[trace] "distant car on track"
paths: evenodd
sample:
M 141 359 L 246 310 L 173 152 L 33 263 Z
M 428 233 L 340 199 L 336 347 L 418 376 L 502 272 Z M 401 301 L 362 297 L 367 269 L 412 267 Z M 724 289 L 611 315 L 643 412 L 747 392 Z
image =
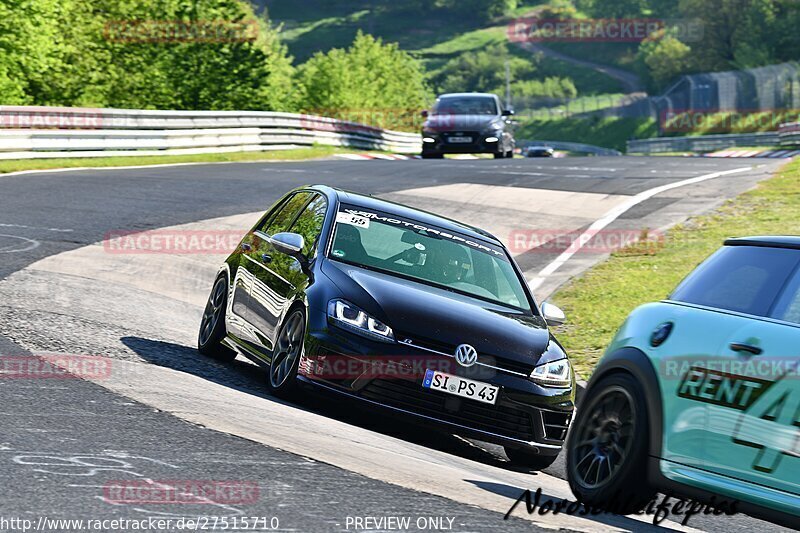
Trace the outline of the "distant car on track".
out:
M 524 152 L 525 157 L 531 157 L 529 158 L 540 157 L 555 157 L 555 150 L 551 147 L 535 145 L 527 147 Z
M 423 115 L 426 119 L 422 129 L 423 145 L 422 158 L 441 158 L 446 154 L 463 154 L 480 153 L 493 154 L 495 158 L 514 158 L 515 141 L 509 118 L 514 112 L 509 109 L 504 109 L 499 98 L 495 94 L 481 93 L 452 93 L 439 96 L 430 112 L 423 110 Z
M 574 408 L 574 376 L 566 354 L 547 326 L 563 322 L 563 313 L 552 304 L 537 305 L 521 272 L 502 243 L 488 232 L 409 207 L 323 186 L 311 186 L 292 191 L 274 205 L 248 233 L 220 269 L 203 315 L 198 341 L 199 352 L 227 361 L 240 353 L 268 369 L 267 387 L 277 396 L 295 395 L 301 386 L 332 391 L 450 431 L 503 445 L 511 461 L 534 468 L 545 468 L 553 462 L 563 443 Z
M 708 501 L 716 494 L 716 500 L 738 501 L 738 510 L 797 528 L 800 522 L 800 237 L 751 237 L 726 240 L 725 245 L 690 274 L 665 301 L 643 305 L 630 314 L 597 366 L 580 405 L 567 446 L 567 474 L 572 490 L 584 503 L 608 507 L 628 500 L 630 512 L 658 491 Z

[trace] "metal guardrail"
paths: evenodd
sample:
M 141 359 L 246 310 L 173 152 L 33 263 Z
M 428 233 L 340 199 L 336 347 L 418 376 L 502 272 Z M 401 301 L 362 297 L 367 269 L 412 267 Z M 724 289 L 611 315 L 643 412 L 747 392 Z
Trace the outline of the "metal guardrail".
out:
M 368 150 L 384 150 L 402 153 L 420 153 L 421 137 L 417 134 L 385 130 L 367 125 L 319 116 L 272 112 L 242 111 L 165 111 L 17 106 L 0 106 L 0 159 L 16 159 L 210 153 L 277 150 L 318 145 L 338 146 Z
M 645 139 L 631 140 L 627 142 L 627 153 L 639 153 L 643 154 L 688 151 L 695 151 L 699 152 L 719 150 L 736 146 L 761 146 L 778 145 L 780 140 L 778 132 L 761 132 L 757 133 L 737 134 L 704 135 L 679 137 L 664 137 Z
M 800 122 L 793 123 L 789 123 L 781 124 L 778 131 L 778 134 L 781 146 L 800 146 Z
M 545 146 L 550 147 L 556 150 L 561 150 L 573 152 L 589 153 L 594 155 L 603 156 L 621 156 L 622 153 L 614 149 L 579 143 L 559 141 L 535 140 L 519 140 L 516 142 L 522 146 L 523 151 L 530 146 Z

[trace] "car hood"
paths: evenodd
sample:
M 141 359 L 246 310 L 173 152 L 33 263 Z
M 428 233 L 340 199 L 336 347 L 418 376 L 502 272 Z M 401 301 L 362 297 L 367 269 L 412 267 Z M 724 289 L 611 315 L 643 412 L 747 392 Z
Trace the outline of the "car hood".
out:
M 492 122 L 497 121 L 499 117 L 495 115 L 458 115 L 445 114 L 441 115 L 430 115 L 423 125 L 423 129 L 442 132 L 447 131 L 482 131 L 488 128 Z
M 335 261 L 326 261 L 323 271 L 342 292 L 344 298 L 393 328 L 399 343 L 406 339 L 429 346 L 436 346 L 443 351 L 448 348 L 448 353 L 460 344 L 470 344 L 481 354 L 509 360 L 533 367 L 555 342 L 541 317 L 523 314 L 508 308 L 435 287 Z

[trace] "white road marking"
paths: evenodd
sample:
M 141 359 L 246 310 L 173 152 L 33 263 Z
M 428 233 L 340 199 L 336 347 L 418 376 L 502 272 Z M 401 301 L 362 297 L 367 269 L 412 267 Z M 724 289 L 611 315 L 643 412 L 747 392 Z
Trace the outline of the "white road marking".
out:
M 53 228 L 40 227 L 24 225 L 16 224 L 0 223 L 0 227 L 9 227 L 27 229 L 39 230 L 57 232 L 73 232 L 73 229 Z
M 34 249 L 40 246 L 40 242 L 36 240 L 18 236 L 5 234 L 0 234 L 0 237 L 7 237 L 11 239 L 16 239 L 22 241 L 27 244 L 14 246 L 16 245 L 10 245 L 6 248 L 0 248 L 0 253 L 15 253 L 27 251 Z
M 601 218 L 596 221 L 583 232 L 569 249 L 560 255 L 539 272 L 537 276 L 528 281 L 532 291 L 537 289 L 545 280 L 562 266 L 577 252 L 599 231 L 606 227 L 630 209 L 660 193 L 677 188 L 698 183 L 723 176 L 750 170 L 751 166 L 724 171 L 711 173 L 652 188 L 635 195 L 625 202 L 613 208 Z

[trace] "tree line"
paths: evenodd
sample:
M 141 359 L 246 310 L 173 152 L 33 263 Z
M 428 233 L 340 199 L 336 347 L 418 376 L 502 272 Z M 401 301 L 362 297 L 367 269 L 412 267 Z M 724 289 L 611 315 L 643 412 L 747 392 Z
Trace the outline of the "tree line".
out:
M 295 65 L 274 27 L 244 0 L 156 0 L 0 0 L 0 105 L 41 105 L 193 110 L 248 110 L 311 111 L 339 108 L 412 110 L 416 115 L 432 98 L 421 63 L 395 46 L 360 33 L 349 49 L 317 54 L 304 64 Z M 397 114 L 377 113 L 372 117 L 379 126 L 392 126 Z

